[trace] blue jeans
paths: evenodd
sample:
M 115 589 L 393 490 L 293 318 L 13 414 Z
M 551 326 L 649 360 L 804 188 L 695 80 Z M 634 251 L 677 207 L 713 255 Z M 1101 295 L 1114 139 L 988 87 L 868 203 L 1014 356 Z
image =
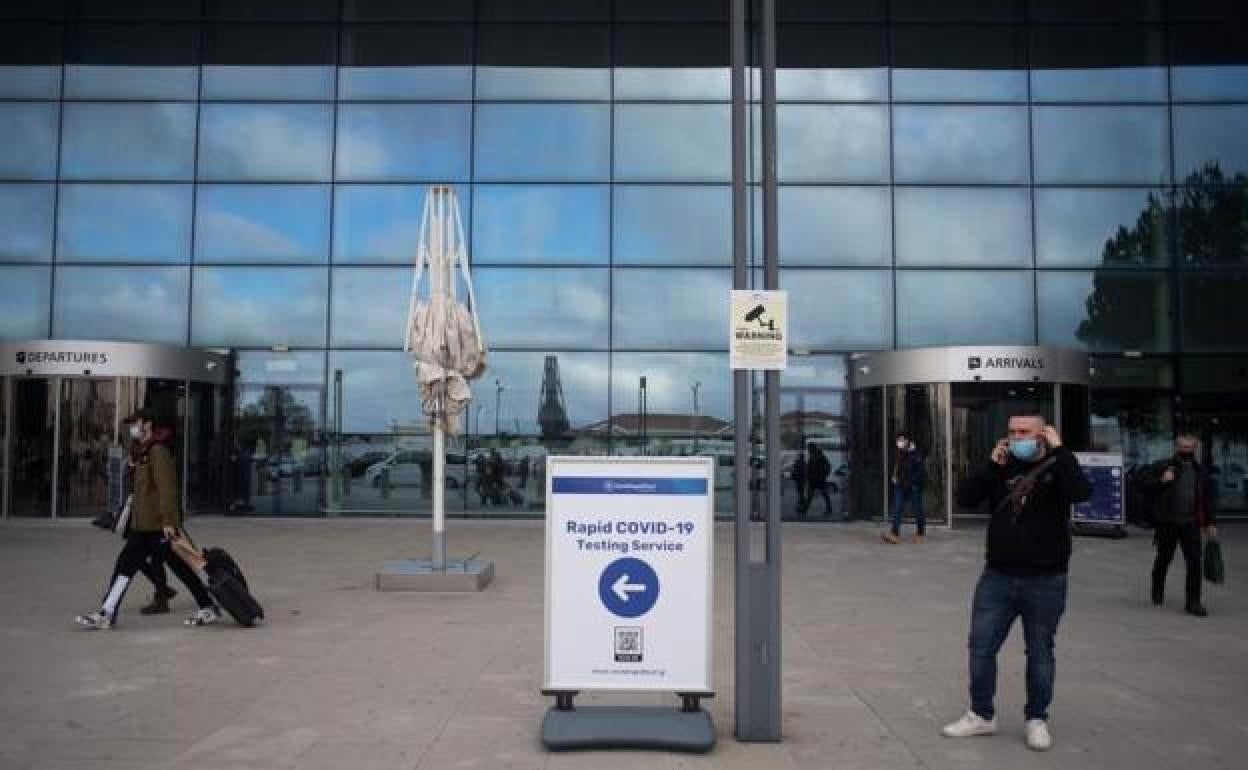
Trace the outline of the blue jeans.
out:
M 893 484 L 893 504 L 891 530 L 895 534 L 900 534 L 903 513 L 905 505 L 908 501 L 912 503 L 912 508 L 916 524 L 917 534 L 921 536 L 925 534 L 925 514 L 923 508 L 923 487 L 919 485 L 904 488 L 899 485 Z
M 978 582 L 974 596 L 969 638 L 970 708 L 984 719 L 993 719 L 997 672 L 997 655 L 1008 635 L 1015 618 L 1021 615 L 1026 649 L 1026 682 L 1027 700 L 1024 711 L 1026 719 L 1046 719 L 1053 695 L 1055 672 L 1054 641 L 1059 621 L 1065 609 L 1067 582 L 1065 574 L 1028 577 L 1012 577 L 986 567 Z

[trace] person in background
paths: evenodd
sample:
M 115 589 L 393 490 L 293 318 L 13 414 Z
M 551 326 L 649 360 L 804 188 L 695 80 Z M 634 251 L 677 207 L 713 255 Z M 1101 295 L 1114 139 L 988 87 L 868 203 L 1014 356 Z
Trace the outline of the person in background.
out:
M 831 516 L 831 503 L 827 488 L 827 481 L 831 471 L 830 463 L 825 454 L 814 442 L 808 442 L 807 446 L 808 456 L 806 464 L 807 494 L 800 511 L 804 515 L 811 505 L 816 493 L 822 496 L 825 505 L 824 516 Z
M 904 432 L 898 432 L 895 438 L 895 451 L 891 479 L 893 498 L 893 505 L 890 531 L 881 537 L 883 541 L 890 544 L 899 544 L 905 506 L 909 501 L 915 518 L 916 528 L 914 543 L 922 543 L 925 536 L 925 517 L 922 498 L 926 480 L 925 459 L 917 449 L 915 442 Z
M 804 518 L 807 508 L 807 464 L 805 452 L 799 452 L 792 465 L 791 477 L 796 487 L 797 493 L 796 510 L 799 518 Z

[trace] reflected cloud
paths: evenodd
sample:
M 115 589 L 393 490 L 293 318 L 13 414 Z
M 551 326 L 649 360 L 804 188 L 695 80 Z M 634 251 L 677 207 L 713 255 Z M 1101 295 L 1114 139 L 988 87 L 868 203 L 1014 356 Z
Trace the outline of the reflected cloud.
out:
M 620 104 L 615 108 L 615 179 L 622 181 L 684 181 L 729 182 L 731 177 L 730 164 L 731 157 L 729 107 L 725 105 L 642 105 Z
M 41 339 L 48 334 L 48 316 L 50 305 L 50 269 L 45 266 L 0 266 L 0 306 L 5 309 L 0 315 L 0 339 L 18 340 Z
M 1165 107 L 1037 107 L 1033 108 L 1033 128 L 1035 151 L 1035 183 L 1072 183 L 1113 182 L 1155 184 L 1169 179 L 1169 141 Z
M 182 103 L 116 104 L 66 103 L 65 108 L 62 145 L 62 177 L 77 179 L 191 179 L 194 169 L 196 105 Z M 54 141 L 54 129 L 49 136 Z
M 329 189 L 321 186 L 287 186 L 275 187 L 263 185 L 229 186 L 201 185 L 198 192 L 196 230 L 196 260 L 313 260 L 326 258 L 329 224 Z
M 731 287 L 731 271 L 716 269 L 658 269 L 622 268 L 615 270 L 613 290 L 615 294 L 613 334 L 615 346 L 621 348 L 679 349 L 683 348 L 726 349 L 728 344 L 729 291 Z
M 315 268 L 269 268 L 199 267 L 195 270 L 192 306 L 192 344 L 216 347 L 269 347 L 275 345 L 318 347 L 324 345 L 327 284 L 327 270 Z
M 468 179 L 470 124 L 470 107 L 466 105 L 343 105 L 339 111 L 336 162 L 336 174 L 339 179 L 348 181 L 401 180 L 424 179 L 440 182 Z
M 1029 180 L 1028 133 L 1027 110 L 1021 107 L 958 106 L 954 107 L 898 106 L 894 108 L 895 130 L 894 144 L 896 182 L 978 182 L 1025 183 Z
M 186 343 L 189 269 L 183 267 L 108 268 L 83 267 L 59 267 L 56 275 L 53 335 L 60 338 L 152 342 L 181 345 Z
M 612 220 L 614 235 L 614 264 L 730 264 L 732 257 L 731 188 L 714 186 L 640 186 L 616 185 L 613 191 L 614 214 Z
M 897 270 L 898 348 L 936 346 L 990 344 L 1032 345 L 1035 339 L 1033 279 L 1034 270 L 971 271 L 967 270 L 925 271 Z
M 329 179 L 332 129 L 332 105 L 285 105 L 203 104 L 201 110 L 200 175 L 208 179 L 322 181 Z
M 606 262 L 609 248 L 607 226 L 609 216 L 608 191 L 607 186 L 503 186 L 479 185 L 474 189 L 473 259 L 479 262 Z
M 61 187 L 57 242 L 58 255 L 64 259 L 82 259 L 168 262 L 189 260 L 191 224 L 191 186 L 154 184 L 136 185 L 116 185 L 66 184 Z
M 895 190 L 897 226 L 897 261 L 898 265 L 1027 267 L 1032 265 L 1031 242 L 1031 212 L 1028 191 L 1024 189 L 899 188 Z

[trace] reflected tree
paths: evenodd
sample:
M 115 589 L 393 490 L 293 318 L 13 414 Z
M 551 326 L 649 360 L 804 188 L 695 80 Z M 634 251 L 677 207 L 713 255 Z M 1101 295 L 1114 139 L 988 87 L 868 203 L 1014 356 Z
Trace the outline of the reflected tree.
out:
M 254 449 L 257 439 L 262 438 L 269 444 L 268 451 L 273 454 L 282 451 L 284 447 L 275 446 L 273 442 L 280 439 L 280 435 L 310 435 L 316 429 L 316 422 L 311 409 L 305 404 L 300 402 L 288 389 L 281 387 L 266 387 L 258 400 L 243 406 L 238 417 L 237 433 L 240 446 L 249 449 Z

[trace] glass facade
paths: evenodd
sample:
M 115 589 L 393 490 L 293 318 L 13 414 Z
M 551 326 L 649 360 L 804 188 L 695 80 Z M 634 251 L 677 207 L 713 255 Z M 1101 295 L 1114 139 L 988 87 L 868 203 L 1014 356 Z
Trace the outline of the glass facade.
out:
M 187 1 L 0 3 L 0 339 L 92 338 L 231 348 L 240 355 L 233 432 L 255 463 L 257 438 L 267 445 L 249 491 L 275 513 L 419 509 L 419 495 L 401 490 L 398 455 L 426 441 L 401 331 L 426 185 L 449 182 L 460 196 L 487 342 L 495 352 L 466 422 L 457 481 L 467 506 L 529 511 L 540 503 L 530 477 L 518 507 L 478 500 L 473 474 L 484 447 L 499 447 L 514 487 L 543 455 L 534 446 L 570 451 L 718 452 L 732 436 L 725 326 L 732 247 L 727 3 L 322 0 L 298 3 Z M 1240 361 L 1248 352 L 1248 16 L 1236 3 L 894 2 L 779 3 L 778 154 L 781 284 L 790 291 L 795 359 L 823 360 L 856 351 L 958 344 L 1058 344 L 1166 370 L 1163 380 L 1092 388 L 1095 418 L 1130 424 L 1164 411 L 1151 426 L 1093 433 L 1137 462 L 1157 456 L 1158 437 L 1184 426 L 1199 427 L 1226 468 L 1248 466 L 1243 405 L 1215 394 L 1248 391 Z M 844 377 L 815 382 L 790 377 L 794 414 L 824 413 L 849 421 Z M 291 487 L 296 453 L 318 472 Z M 1196 395 L 1239 416 L 1188 410 Z M 761 264 L 755 191 L 753 263 Z

